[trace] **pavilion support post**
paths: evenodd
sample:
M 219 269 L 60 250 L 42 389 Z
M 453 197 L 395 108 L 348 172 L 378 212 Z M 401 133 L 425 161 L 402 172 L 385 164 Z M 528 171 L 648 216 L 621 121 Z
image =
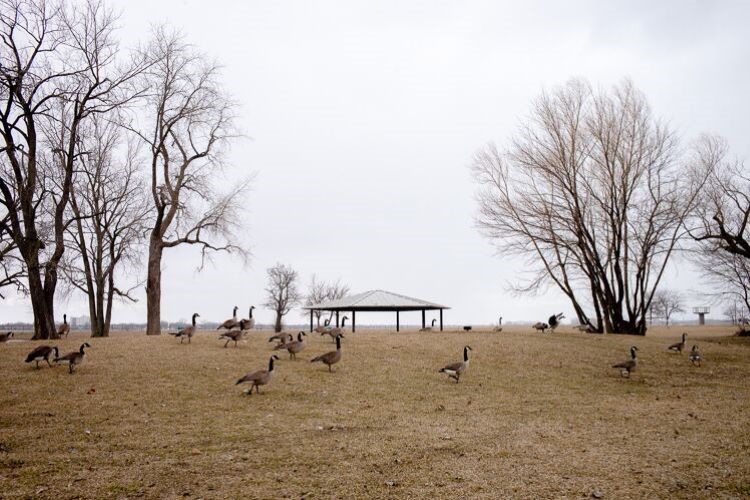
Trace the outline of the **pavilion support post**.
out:
M 354 333 L 356 330 L 356 311 L 352 310 L 352 332 Z
M 425 311 L 423 308 L 422 313 L 422 329 L 424 330 L 426 326 L 425 319 Z
M 400 319 L 399 312 L 397 309 L 396 314 L 396 331 L 398 332 L 400 329 Z
M 339 318 L 339 311 L 336 311 L 335 316 L 336 314 L 336 326 L 337 328 L 340 327 Z
M 311 308 L 310 313 L 310 328 L 309 332 L 312 333 L 313 331 L 313 311 Z
M 440 319 L 440 331 L 443 331 L 443 309 L 440 309 L 440 315 L 439 313 Z

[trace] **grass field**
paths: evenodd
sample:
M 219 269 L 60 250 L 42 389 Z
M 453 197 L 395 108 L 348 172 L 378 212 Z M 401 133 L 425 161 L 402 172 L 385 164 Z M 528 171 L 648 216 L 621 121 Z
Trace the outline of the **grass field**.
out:
M 188 346 L 167 335 L 116 334 L 106 339 L 89 339 L 81 333 L 57 342 L 63 352 L 76 349 L 86 339 L 92 344 L 84 364 L 71 376 L 65 367 L 35 369 L 22 361 L 37 342 L 0 343 L 0 498 L 83 498 L 352 498 L 356 497 L 587 498 L 595 492 L 605 498 L 734 498 L 750 496 L 750 339 L 728 338 L 729 329 L 689 327 L 666 328 L 644 338 L 589 335 L 562 329 L 551 336 L 516 327 L 501 332 L 437 333 L 358 331 L 343 340 L 344 357 L 334 373 L 306 360 L 333 347 L 330 337 L 311 337 L 308 348 L 292 362 L 284 351 L 274 380 L 259 395 L 245 396 L 235 380 L 248 371 L 265 368 L 271 351 L 267 332 L 254 332 L 240 347 L 224 349 L 215 332 L 201 332 Z M 665 347 L 687 330 L 689 346 L 699 344 L 706 360 L 701 368 L 691 366 L 686 355 L 667 354 Z M 470 368 L 458 385 L 436 371 L 447 362 L 458 361 L 466 343 L 474 349 Z M 639 369 L 629 381 L 608 366 L 627 359 L 629 344 L 639 346 Z

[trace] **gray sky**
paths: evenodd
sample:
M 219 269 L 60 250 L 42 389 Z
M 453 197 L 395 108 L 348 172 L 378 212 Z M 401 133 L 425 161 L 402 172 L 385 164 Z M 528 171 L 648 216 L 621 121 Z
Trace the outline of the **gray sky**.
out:
M 473 227 L 474 187 L 468 169 L 473 153 L 489 140 L 504 144 L 541 90 L 581 76 L 595 84 L 610 85 L 627 76 L 648 96 L 656 114 L 670 121 L 686 142 L 702 131 L 724 135 L 736 156 L 750 156 L 750 102 L 747 89 L 750 67 L 749 4 L 745 2 L 537 2 L 335 1 L 189 1 L 117 0 L 124 47 L 147 38 L 150 25 L 165 21 L 182 30 L 190 41 L 223 64 L 225 85 L 240 103 L 240 125 L 249 138 L 236 143 L 229 157 L 238 177 L 255 172 L 254 189 L 245 206 L 253 257 L 249 267 L 223 256 L 200 274 L 194 272 L 199 259 L 192 249 L 169 250 L 165 253 L 162 314 L 164 319 L 188 318 L 194 310 L 205 319 L 221 320 L 230 315 L 233 304 L 245 309 L 264 300 L 265 269 L 278 261 L 298 269 L 306 286 L 312 272 L 324 279 L 342 278 L 356 292 L 381 288 L 449 305 L 447 323 L 490 323 L 502 314 L 506 320 L 544 319 L 553 312 L 571 310 L 558 293 L 518 298 L 506 291 L 506 284 L 518 274 L 520 262 L 499 257 Z M 12 298 L 3 306 L 3 320 L 31 320 L 31 310 L 24 299 Z M 686 290 L 695 284 L 695 275 L 684 265 L 673 266 L 665 285 Z M 134 305 L 117 305 L 113 321 L 145 321 L 145 299 Z M 84 297 L 73 296 L 59 304 L 57 313 L 88 314 Z M 393 318 L 372 314 L 358 317 L 359 322 L 386 322 Z M 272 312 L 259 308 L 256 312 L 261 322 L 271 322 Z M 404 321 L 419 321 L 416 313 Z

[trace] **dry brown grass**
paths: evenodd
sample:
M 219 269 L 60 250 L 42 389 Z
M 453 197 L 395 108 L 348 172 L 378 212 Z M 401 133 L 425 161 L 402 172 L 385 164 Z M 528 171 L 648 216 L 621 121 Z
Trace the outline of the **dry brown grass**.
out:
M 306 360 L 333 347 L 329 338 L 311 337 L 310 345 L 294 363 L 283 354 L 276 377 L 260 396 L 245 396 L 233 381 L 248 371 L 265 366 L 271 350 L 265 333 L 256 332 L 238 348 L 223 348 L 215 333 L 201 332 L 190 345 L 179 345 L 172 337 L 123 334 L 93 341 L 86 361 L 72 377 L 64 367 L 35 369 L 22 361 L 35 344 L 19 342 L 0 345 L 3 379 L 0 403 L 0 497 L 86 498 L 129 497 L 275 498 L 388 497 L 587 497 L 597 489 L 607 498 L 677 497 L 724 498 L 750 496 L 750 383 L 750 340 L 716 337 L 700 339 L 703 329 L 676 327 L 667 332 L 644 338 L 590 335 L 561 330 L 550 336 L 510 327 L 499 333 L 399 333 L 363 331 L 346 336 L 344 358 L 333 375 Z M 664 348 L 685 329 L 706 357 L 703 368 L 691 367 L 686 355 L 670 355 Z M 459 359 L 464 344 L 474 347 L 471 367 L 459 385 L 436 372 L 445 363 Z M 609 365 L 627 358 L 629 344 L 638 344 L 642 364 L 632 380 L 622 379 Z M 64 351 L 76 349 L 86 337 L 78 333 L 58 343 Z

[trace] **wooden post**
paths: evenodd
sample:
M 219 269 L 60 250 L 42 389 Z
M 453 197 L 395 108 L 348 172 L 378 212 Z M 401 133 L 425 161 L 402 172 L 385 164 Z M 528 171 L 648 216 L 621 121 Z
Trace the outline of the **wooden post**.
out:
M 443 309 L 440 309 L 440 331 L 443 331 Z
M 399 312 L 397 309 L 396 314 L 396 327 L 397 333 L 400 329 L 400 323 Z
M 355 315 L 356 311 L 352 310 L 352 332 L 354 333 L 356 330 L 356 317 Z
M 336 311 L 336 327 L 338 328 L 340 326 L 339 321 L 339 311 Z
M 310 328 L 309 332 L 312 333 L 313 331 L 313 311 L 311 308 L 310 313 Z
M 422 329 L 425 329 L 426 325 L 425 320 L 425 311 L 423 308 L 422 313 Z

